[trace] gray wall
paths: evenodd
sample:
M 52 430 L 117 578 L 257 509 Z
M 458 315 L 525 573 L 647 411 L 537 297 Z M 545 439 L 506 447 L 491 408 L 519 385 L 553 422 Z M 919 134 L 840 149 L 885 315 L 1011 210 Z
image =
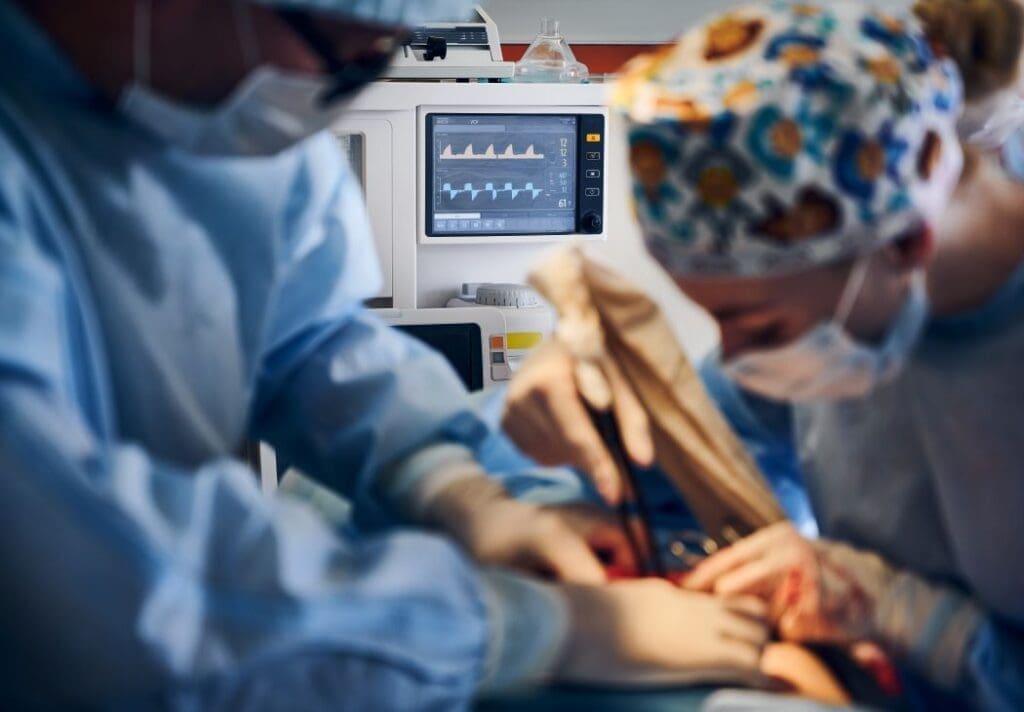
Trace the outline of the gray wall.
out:
M 541 16 L 555 17 L 561 20 L 563 31 L 570 43 L 629 44 L 642 44 L 668 41 L 704 17 L 735 5 L 742 4 L 740 0 L 481 0 L 481 5 L 495 18 L 503 43 L 529 43 L 536 34 Z M 909 6 L 912 0 L 875 0 L 875 4 L 890 9 Z
M 536 34 L 541 16 L 560 18 L 563 32 L 571 43 L 640 44 L 667 41 L 684 29 L 716 9 L 739 3 L 735 0 L 483 0 L 482 5 L 496 21 L 503 43 L 529 43 Z

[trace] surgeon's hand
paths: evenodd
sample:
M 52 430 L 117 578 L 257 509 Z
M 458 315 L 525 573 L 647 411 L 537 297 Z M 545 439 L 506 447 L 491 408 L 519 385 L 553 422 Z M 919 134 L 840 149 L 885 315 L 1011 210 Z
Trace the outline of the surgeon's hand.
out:
M 728 596 L 751 595 L 759 597 L 770 604 L 771 617 L 782 637 L 787 640 L 844 644 L 863 640 L 874 636 L 876 613 L 894 574 L 879 556 L 833 542 L 809 540 L 802 536 L 786 521 L 763 529 L 710 557 L 695 568 L 684 584 L 685 588 Z
M 481 563 L 510 567 L 574 583 L 598 584 L 606 582 L 606 575 L 596 552 L 606 553 L 613 566 L 635 567 L 627 538 L 612 516 L 596 508 L 583 506 L 547 507 L 512 499 L 499 483 L 487 477 L 480 476 L 456 481 L 433 499 L 427 511 L 427 521 L 452 535 L 472 557 Z
M 611 504 L 619 504 L 623 495 L 622 476 L 592 422 L 578 388 L 576 362 L 567 348 L 554 338 L 538 348 L 526 362 L 509 387 L 503 419 L 503 429 L 524 452 L 542 464 L 572 466 L 587 474 L 605 500 Z M 626 455 L 644 468 L 653 462 L 655 453 L 648 417 L 622 373 L 610 358 L 606 357 L 600 361 L 600 368 L 612 391 L 612 409 L 622 435 Z
M 683 585 L 690 590 L 726 595 L 753 595 L 770 601 L 792 570 L 813 571 L 816 564 L 816 556 L 811 542 L 804 537 L 788 522 L 780 523 L 764 528 L 707 558 L 694 568 Z
M 684 591 L 659 579 L 615 583 L 604 587 L 565 586 L 571 610 L 572 622 L 570 637 L 555 675 L 561 681 L 607 685 L 721 683 L 760 684 L 764 679 L 759 670 L 761 654 L 769 635 L 766 605 L 755 598 L 720 598 Z

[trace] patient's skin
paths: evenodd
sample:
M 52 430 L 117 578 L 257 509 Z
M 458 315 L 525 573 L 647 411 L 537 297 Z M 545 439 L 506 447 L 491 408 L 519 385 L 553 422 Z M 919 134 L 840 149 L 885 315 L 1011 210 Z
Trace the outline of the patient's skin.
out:
M 784 684 L 795 694 L 826 704 L 840 706 L 852 704 L 850 696 L 823 662 L 807 649 L 793 643 L 772 643 L 766 647 L 761 659 L 761 670 L 768 677 Z

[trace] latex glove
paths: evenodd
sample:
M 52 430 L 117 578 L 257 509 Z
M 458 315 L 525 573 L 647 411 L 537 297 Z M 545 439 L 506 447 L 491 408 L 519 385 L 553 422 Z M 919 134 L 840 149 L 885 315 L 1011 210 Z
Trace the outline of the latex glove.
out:
M 528 455 L 544 465 L 567 465 L 577 468 L 589 476 L 604 499 L 611 504 L 618 504 L 623 496 L 622 475 L 593 425 L 581 392 L 580 379 L 606 382 L 610 393 L 610 406 L 618 424 L 627 456 L 643 468 L 654 461 L 654 447 L 647 415 L 619 368 L 605 354 L 582 364 L 557 337 L 540 346 L 524 364 L 509 386 L 502 425 L 506 433 Z M 601 374 L 585 375 L 599 369 Z
M 687 588 L 712 591 L 722 595 L 754 594 L 769 602 L 771 617 L 783 639 L 845 645 L 864 640 L 874 640 L 899 659 L 910 664 L 936 685 L 956 689 L 964 671 L 964 660 L 972 637 L 982 618 L 978 605 L 956 590 L 934 584 L 908 572 L 897 570 L 878 556 L 834 541 L 804 539 L 787 522 L 764 529 L 711 557 L 696 568 L 684 583 Z
M 817 565 L 813 571 L 797 570 L 785 579 L 772 604 L 780 635 L 791 640 L 848 644 L 864 639 L 876 641 L 899 660 L 909 664 L 937 687 L 952 690 L 961 688 L 971 642 L 982 621 L 982 612 L 976 603 L 958 590 L 933 583 L 908 572 L 896 569 L 875 554 L 832 541 L 812 541 Z
M 719 595 L 754 595 L 770 601 L 792 570 L 813 571 L 816 565 L 816 557 L 812 543 L 801 535 L 789 522 L 781 522 L 764 528 L 709 557 L 695 567 L 685 581 L 684 586 L 689 590 L 715 593 Z
M 423 522 L 448 532 L 473 557 L 480 563 L 510 567 L 549 576 L 568 582 L 599 584 L 607 581 L 604 569 L 595 553 L 606 550 L 613 562 L 629 564 L 632 560 L 627 538 L 610 516 L 594 508 L 581 507 L 546 507 L 510 498 L 500 483 L 482 475 L 456 480 L 431 498 L 423 510 Z
M 762 651 L 769 637 L 765 603 L 753 598 L 722 599 L 681 590 L 664 581 L 650 579 L 616 583 L 604 587 L 564 586 L 571 612 L 571 633 L 554 676 L 561 681 L 607 685 L 723 683 L 761 684 L 765 680 L 759 669 Z

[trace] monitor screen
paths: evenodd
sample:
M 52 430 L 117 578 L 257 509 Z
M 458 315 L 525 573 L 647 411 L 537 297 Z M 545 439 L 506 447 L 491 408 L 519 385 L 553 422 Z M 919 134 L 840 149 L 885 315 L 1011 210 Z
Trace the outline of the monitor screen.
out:
M 458 374 L 467 388 L 472 391 L 483 389 L 484 379 L 481 330 L 478 323 L 459 324 L 403 325 L 395 327 L 412 336 L 443 355 Z
M 578 117 L 559 115 L 513 115 L 433 114 L 428 116 L 429 156 L 427 234 L 432 236 L 513 235 L 571 234 L 576 232 Z

